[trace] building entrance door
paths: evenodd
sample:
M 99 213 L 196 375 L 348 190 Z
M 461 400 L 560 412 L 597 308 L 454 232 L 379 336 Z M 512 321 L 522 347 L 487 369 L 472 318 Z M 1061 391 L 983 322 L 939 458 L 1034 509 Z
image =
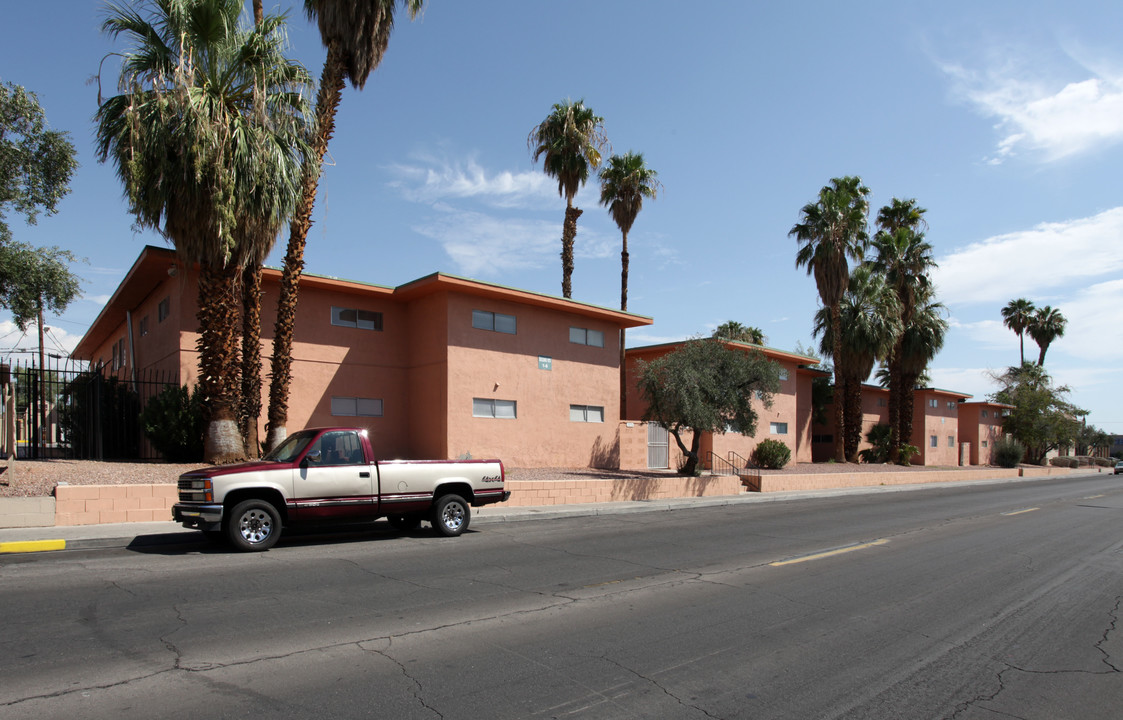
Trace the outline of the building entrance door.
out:
M 655 423 L 648 423 L 648 469 L 668 469 L 670 456 L 669 449 L 669 430 Z

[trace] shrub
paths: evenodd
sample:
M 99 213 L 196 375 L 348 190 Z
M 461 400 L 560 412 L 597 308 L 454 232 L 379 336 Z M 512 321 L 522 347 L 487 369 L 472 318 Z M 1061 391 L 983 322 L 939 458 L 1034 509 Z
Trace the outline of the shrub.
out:
M 1114 458 L 1096 457 L 1094 460 L 1095 465 L 1102 467 L 1114 467 L 1116 461 Z
M 995 463 L 1000 467 L 1009 468 L 1014 468 L 1021 462 L 1025 454 L 1025 446 L 1013 438 L 1003 437 L 994 442 L 993 455 Z
M 140 415 L 143 431 L 153 446 L 168 462 L 198 462 L 202 460 L 204 447 L 204 427 L 201 394 L 197 385 L 190 394 L 186 386 L 169 385 L 148 401 Z
M 866 439 L 872 446 L 859 452 L 859 457 L 862 462 L 871 463 L 888 463 L 891 433 L 890 426 L 885 424 L 879 424 L 872 427 L 866 434 Z
M 1050 460 L 1052 466 L 1070 468 L 1078 468 L 1080 465 L 1080 461 L 1073 457 L 1055 457 Z
M 899 464 L 907 466 L 911 464 L 911 459 L 914 455 L 918 455 L 920 451 L 918 447 L 910 444 L 902 444 L 899 448 Z
M 765 439 L 759 443 L 752 453 L 750 459 L 756 464 L 765 469 L 781 469 L 791 460 L 791 450 L 787 445 L 780 441 L 772 439 Z

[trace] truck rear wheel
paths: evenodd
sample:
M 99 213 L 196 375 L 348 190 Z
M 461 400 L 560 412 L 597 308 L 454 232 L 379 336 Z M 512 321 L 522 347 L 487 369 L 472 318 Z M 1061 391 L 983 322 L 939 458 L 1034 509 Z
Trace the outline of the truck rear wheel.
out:
M 226 521 L 227 538 L 235 548 L 242 551 L 265 551 L 272 547 L 280 537 L 281 531 L 280 515 L 274 506 L 267 501 L 256 499 L 249 499 L 235 505 Z
M 453 494 L 447 494 L 438 498 L 433 508 L 431 522 L 438 534 L 448 537 L 455 537 L 461 535 L 469 526 L 471 514 L 469 506 L 461 496 Z

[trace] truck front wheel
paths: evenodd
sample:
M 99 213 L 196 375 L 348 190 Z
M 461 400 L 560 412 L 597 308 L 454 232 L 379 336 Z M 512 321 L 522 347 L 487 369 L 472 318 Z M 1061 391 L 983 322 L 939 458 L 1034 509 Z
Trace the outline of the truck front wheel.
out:
M 438 534 L 448 537 L 455 537 L 461 535 L 469 526 L 471 515 L 469 506 L 461 496 L 453 494 L 447 494 L 438 498 L 433 508 L 431 523 Z
M 280 537 L 281 531 L 280 515 L 274 506 L 267 501 L 256 499 L 249 499 L 235 505 L 226 522 L 227 537 L 235 548 L 242 551 L 265 551 L 272 547 Z

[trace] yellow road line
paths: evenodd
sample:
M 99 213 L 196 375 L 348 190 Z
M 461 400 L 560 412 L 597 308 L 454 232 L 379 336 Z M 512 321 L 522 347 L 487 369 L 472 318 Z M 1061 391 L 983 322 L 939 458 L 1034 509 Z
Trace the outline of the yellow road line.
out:
M 888 543 L 889 539 L 880 539 L 873 542 L 855 545 L 819 553 L 781 561 L 773 562 L 768 565 L 775 567 L 783 566 L 821 559 L 868 548 L 883 545 Z
M 61 550 L 65 549 L 66 545 L 66 541 L 61 539 L 53 540 L 0 542 L 0 553 L 20 553 Z
M 1032 508 L 1015 511 L 1008 512 L 1006 513 L 1002 513 L 1003 516 L 1012 516 L 1021 514 L 1035 511 L 1041 509 L 1040 508 Z

